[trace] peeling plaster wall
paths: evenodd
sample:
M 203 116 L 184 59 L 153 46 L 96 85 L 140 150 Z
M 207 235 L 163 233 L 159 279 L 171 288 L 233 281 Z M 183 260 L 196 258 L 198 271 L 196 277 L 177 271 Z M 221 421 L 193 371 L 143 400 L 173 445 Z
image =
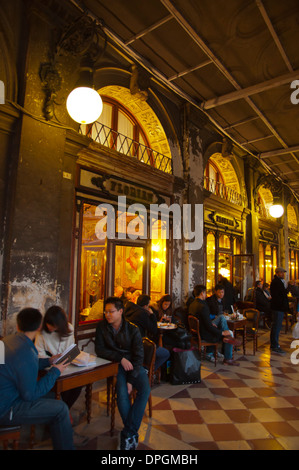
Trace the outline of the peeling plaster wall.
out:
M 184 195 L 184 203 L 192 205 L 193 212 L 195 204 L 203 204 L 203 183 L 204 169 L 202 149 L 201 129 L 189 121 L 184 137 L 185 144 L 184 149 L 185 175 L 186 189 Z M 204 279 L 204 245 L 201 249 L 187 251 L 183 250 L 183 263 L 182 274 L 183 278 L 182 289 L 182 296 L 185 301 L 191 295 L 193 288 L 196 284 L 203 283 Z

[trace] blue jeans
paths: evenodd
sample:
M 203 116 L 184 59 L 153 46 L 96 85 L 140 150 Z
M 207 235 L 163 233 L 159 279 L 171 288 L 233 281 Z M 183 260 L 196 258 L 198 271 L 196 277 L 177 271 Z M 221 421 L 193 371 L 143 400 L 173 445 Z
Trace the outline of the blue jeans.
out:
M 222 331 L 228 330 L 229 329 L 228 327 L 226 318 L 222 314 L 217 316 L 212 320 L 212 323 L 216 325 Z
M 127 373 L 120 364 L 119 366 L 116 385 L 117 401 L 118 409 L 122 419 L 124 426 L 122 434 L 125 438 L 135 436 L 133 435 L 138 435 L 138 431 L 140 426 L 150 393 L 150 387 L 147 373 L 142 366 L 136 379 L 133 379 L 132 383 L 133 387 L 137 390 L 137 394 L 133 404 L 131 405 L 130 397 L 127 390 Z
M 282 325 L 282 324 L 284 317 L 284 312 L 280 311 L 277 311 L 273 310 L 272 313 L 272 324 L 270 336 L 270 347 L 273 348 L 278 348 L 279 346 L 279 336 Z
M 221 331 L 224 331 L 229 329 L 225 318 L 224 315 L 218 315 L 212 320 L 211 320 L 214 325 Z M 223 343 L 223 351 L 224 357 L 227 361 L 228 360 L 232 359 L 233 345 L 227 343 Z M 213 353 L 213 347 L 208 347 L 207 349 L 208 353 L 214 354 Z
M 155 371 L 164 363 L 168 360 L 170 356 L 170 352 L 166 348 L 162 347 L 157 347 L 156 350 L 156 357 L 154 369 Z
M 75 450 L 73 439 L 73 431 L 70 420 L 68 406 L 61 400 L 52 399 L 46 398 L 42 398 L 33 402 L 22 401 L 16 402 L 12 408 L 12 416 L 10 420 L 11 411 L 10 411 L 0 419 L 0 425 L 6 425 L 47 424 L 49 428 L 54 450 Z

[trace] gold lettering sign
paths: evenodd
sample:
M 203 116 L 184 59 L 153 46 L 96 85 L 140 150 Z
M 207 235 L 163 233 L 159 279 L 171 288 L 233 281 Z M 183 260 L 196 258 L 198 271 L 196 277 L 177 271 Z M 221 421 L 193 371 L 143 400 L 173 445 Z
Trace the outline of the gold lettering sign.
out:
M 104 181 L 103 185 L 107 191 L 111 194 L 118 196 L 125 196 L 130 199 L 137 201 L 144 202 L 150 204 L 157 202 L 157 198 L 154 192 L 145 189 L 122 181 L 110 178 Z

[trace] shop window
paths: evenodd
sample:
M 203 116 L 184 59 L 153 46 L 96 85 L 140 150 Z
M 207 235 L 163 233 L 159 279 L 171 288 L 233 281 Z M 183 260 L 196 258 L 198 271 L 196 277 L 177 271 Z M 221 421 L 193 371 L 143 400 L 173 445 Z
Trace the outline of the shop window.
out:
M 153 302 L 159 300 L 166 292 L 166 277 L 169 271 L 167 264 L 167 252 L 170 234 L 168 225 L 159 218 L 151 221 L 148 213 L 135 213 L 118 210 L 112 211 L 114 206 L 107 204 L 107 211 L 98 211 L 98 205 L 84 202 L 81 207 L 79 228 L 80 238 L 78 245 L 79 250 L 78 261 L 78 280 L 77 284 L 79 291 L 76 296 L 79 314 L 79 325 L 87 325 L 103 318 L 103 305 L 105 297 L 114 294 L 120 285 L 125 292 L 130 286 L 136 290 L 135 297 L 143 293 L 149 293 Z M 113 238 L 107 236 L 110 229 L 112 233 Z M 109 211 L 115 215 L 109 218 Z M 101 208 L 105 208 L 105 204 L 101 203 Z
M 114 291 L 120 286 L 126 291 L 129 287 L 133 287 L 135 290 L 134 294 L 135 298 L 142 294 L 144 285 L 143 283 L 144 279 L 144 271 L 145 251 L 144 247 L 127 245 L 119 245 L 115 245 L 114 264 Z
M 99 221 L 99 217 L 96 216 L 96 206 L 89 204 L 83 204 L 82 228 L 81 243 L 81 253 L 79 270 L 80 274 L 80 290 L 79 309 L 80 315 L 79 322 L 99 320 L 102 316 L 103 312 L 103 307 L 105 280 L 105 271 L 106 249 L 105 241 L 99 240 L 96 236 L 96 225 Z
M 296 262 L 295 251 L 293 250 L 292 249 L 289 253 L 289 276 L 291 280 L 295 280 L 296 278 Z
M 259 275 L 260 279 L 264 279 L 265 275 L 265 267 L 264 250 L 264 246 L 261 242 L 259 245 Z
M 208 233 L 206 243 L 206 279 L 207 295 L 212 295 L 214 287 L 215 287 L 215 252 L 216 248 L 215 243 L 215 237 L 213 233 Z
M 259 277 L 265 282 L 270 284 L 273 278 L 275 271 L 276 266 L 277 268 L 278 256 L 277 246 L 264 243 L 260 241 L 259 248 Z

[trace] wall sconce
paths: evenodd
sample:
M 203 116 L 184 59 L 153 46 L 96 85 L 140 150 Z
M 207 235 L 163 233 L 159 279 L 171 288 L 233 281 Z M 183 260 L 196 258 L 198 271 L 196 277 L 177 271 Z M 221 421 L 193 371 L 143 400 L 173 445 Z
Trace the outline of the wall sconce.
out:
M 66 101 L 67 110 L 71 118 L 75 121 L 81 124 L 89 124 L 96 121 L 102 113 L 103 107 L 103 103 L 101 98 L 97 91 L 94 89 L 93 82 L 93 72 L 92 67 L 86 66 L 88 67 L 81 67 L 80 77 L 75 88 L 70 93 Z

